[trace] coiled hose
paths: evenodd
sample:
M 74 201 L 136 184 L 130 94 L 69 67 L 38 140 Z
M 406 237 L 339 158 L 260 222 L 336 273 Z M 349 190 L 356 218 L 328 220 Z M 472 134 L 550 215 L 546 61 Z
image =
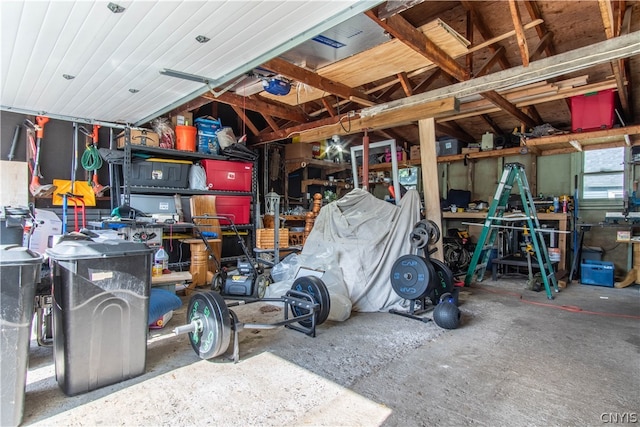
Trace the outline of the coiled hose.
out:
M 102 167 L 103 161 L 100 155 L 98 149 L 92 144 L 87 146 L 87 147 L 81 158 L 81 164 L 83 168 L 87 171 L 92 172 L 96 171 Z

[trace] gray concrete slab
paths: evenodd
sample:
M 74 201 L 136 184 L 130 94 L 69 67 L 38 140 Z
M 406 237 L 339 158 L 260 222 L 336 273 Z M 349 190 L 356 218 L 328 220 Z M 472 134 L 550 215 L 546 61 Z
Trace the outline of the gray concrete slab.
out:
M 208 361 L 198 359 L 184 336 L 172 337 L 168 329 L 152 334 L 148 347 L 146 372 L 139 377 L 73 397 L 65 396 L 56 384 L 51 348 L 31 346 L 24 419 L 24 425 L 343 425 L 347 426 L 490 425 L 601 425 L 615 416 L 638 420 L 640 392 L 640 285 L 620 290 L 573 284 L 549 301 L 544 294 L 523 290 L 524 280 L 499 280 L 464 289 L 461 295 L 463 322 L 459 329 L 446 331 L 434 325 L 386 313 L 354 313 L 349 320 L 340 323 L 328 322 L 319 327 L 316 339 L 288 329 L 241 331 L 240 336 L 240 362 L 235 364 L 226 357 Z M 252 322 L 280 320 L 283 312 L 261 303 L 234 308 L 241 321 Z M 184 322 L 184 307 L 167 325 L 171 328 Z

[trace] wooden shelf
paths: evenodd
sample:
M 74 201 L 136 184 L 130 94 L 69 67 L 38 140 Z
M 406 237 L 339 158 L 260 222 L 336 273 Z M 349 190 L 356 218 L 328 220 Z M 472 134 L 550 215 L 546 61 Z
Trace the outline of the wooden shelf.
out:
M 324 169 L 329 174 L 347 170 L 351 168 L 351 163 L 336 163 L 317 159 L 309 158 L 295 158 L 291 159 L 286 159 L 285 163 L 288 174 L 298 169 L 304 168 L 309 166 Z

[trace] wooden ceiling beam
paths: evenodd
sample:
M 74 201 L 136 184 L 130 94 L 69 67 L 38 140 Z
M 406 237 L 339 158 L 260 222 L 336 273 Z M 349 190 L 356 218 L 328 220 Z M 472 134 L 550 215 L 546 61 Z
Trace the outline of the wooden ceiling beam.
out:
M 248 117 L 246 114 L 244 109 L 234 105 L 230 106 L 238 116 L 251 131 L 254 135 L 257 135 L 261 133 Z
M 493 54 L 485 61 L 474 75 L 474 77 L 479 77 L 484 75 L 488 73 L 489 69 L 498 62 L 499 62 L 501 58 L 505 56 L 506 50 L 500 45 L 499 49 L 495 50 Z
M 348 99 L 365 106 L 370 106 L 375 105 L 375 100 L 369 97 L 366 93 L 338 82 L 326 78 L 318 74 L 297 66 L 287 61 L 280 58 L 273 58 L 260 66 L 289 78 L 303 83 L 315 88 L 343 98 Z
M 266 114 L 260 113 L 265 120 L 266 122 L 273 131 L 278 131 L 280 128 L 276 122 L 271 116 Z
M 612 70 L 617 83 L 620 102 L 621 107 L 626 117 L 630 117 L 630 107 L 627 89 L 624 84 L 626 79 L 624 74 L 625 72 L 625 68 L 620 66 L 620 61 L 615 60 L 611 62 Z M 611 39 L 615 37 L 618 31 L 616 30 L 612 6 L 610 0 L 598 0 L 598 3 L 607 39 Z
M 400 82 L 396 80 L 395 83 L 390 86 L 389 86 L 382 91 L 377 97 L 378 100 L 381 101 L 385 102 L 391 99 L 392 94 L 396 92 L 401 86 Z
M 472 14 L 474 27 L 478 30 L 485 42 L 492 42 L 487 46 L 493 54 L 500 46 L 496 47 L 495 44 L 504 38 L 494 38 L 490 29 L 486 25 L 482 17 L 478 12 L 473 1 L 467 0 L 463 0 L 462 3 L 463 7 Z M 506 57 L 506 56 L 500 58 L 500 64 L 502 69 L 512 68 L 510 64 Z M 515 34 L 515 31 L 511 32 L 509 36 Z
M 530 62 L 534 61 L 538 59 L 542 56 L 542 53 L 547 51 L 548 46 L 552 44 L 553 34 L 552 32 L 546 32 L 535 47 L 530 54 L 529 59 Z
M 413 89 L 413 93 L 417 93 L 426 91 L 433 82 L 440 76 L 441 72 L 442 72 L 440 68 L 437 68 L 433 73 L 417 83 Z
M 474 39 L 473 20 L 473 15 L 471 11 L 467 10 L 466 13 L 466 38 L 472 46 Z M 473 53 L 468 53 L 466 56 L 466 66 L 469 73 L 473 75 Z
M 261 113 L 294 121 L 300 123 L 304 123 L 308 121 L 307 116 L 303 114 L 297 109 L 283 105 L 278 105 L 256 98 L 258 97 L 253 96 L 248 99 L 230 92 L 226 92 L 216 97 L 212 93 L 207 93 L 201 96 L 214 102 L 215 101 L 244 108 Z
M 251 138 L 249 142 L 253 145 L 259 145 L 270 142 L 287 139 L 299 134 L 300 142 L 309 142 L 318 141 L 336 135 L 346 135 L 367 130 L 385 129 L 408 124 L 424 117 L 438 117 L 455 112 L 459 109 L 459 101 L 454 98 L 448 98 L 437 101 L 421 104 L 404 108 L 400 111 L 389 111 L 362 117 L 357 113 L 352 117 L 332 117 L 318 120 L 314 122 L 291 127 L 272 133 Z
M 394 15 L 384 20 L 378 18 L 376 12 L 372 9 L 364 13 L 391 35 L 398 39 L 411 48 L 436 64 L 446 72 L 460 80 L 467 80 L 470 76 L 469 72 L 465 70 L 450 56 L 426 36 L 407 21 L 400 15 Z
M 529 54 L 527 42 L 523 27 L 522 21 L 519 10 L 516 0 L 508 0 L 512 20 L 516 33 L 516 37 L 517 43 L 519 48 L 523 66 L 526 67 L 529 65 Z
M 397 74 L 398 79 L 401 85 L 406 96 L 411 96 L 413 93 L 412 86 L 411 88 L 411 83 L 408 78 L 406 72 L 402 72 Z
M 322 99 L 322 103 L 324 106 L 324 107 L 330 116 L 331 117 L 335 117 L 337 114 L 332 104 L 330 103 L 328 98 L 327 97 L 323 97 Z
M 497 135 L 502 135 L 504 132 L 502 130 L 494 121 L 488 114 L 482 114 L 481 117 L 492 129 Z
M 447 135 L 467 143 L 474 143 L 475 139 L 470 135 L 455 122 L 451 121 L 445 124 L 443 123 L 436 123 L 436 128 L 439 133 L 443 133 Z
M 451 57 L 401 16 L 396 14 L 385 21 L 379 20 L 373 9 L 364 13 L 384 29 L 398 39 L 439 66 L 445 73 L 460 81 L 469 80 L 470 76 L 468 70 L 466 70 Z M 529 117 L 496 92 L 489 91 L 481 94 L 498 106 L 528 126 L 535 126 L 534 120 Z
M 532 20 L 537 20 L 542 18 L 538 5 L 535 1 L 531 0 L 532 1 L 525 1 L 524 3 L 529 15 Z M 538 37 L 542 40 L 545 36 L 548 31 L 544 23 L 543 23 L 535 27 Z M 545 48 L 545 52 L 547 56 L 554 56 L 556 53 L 554 46 L 551 42 Z

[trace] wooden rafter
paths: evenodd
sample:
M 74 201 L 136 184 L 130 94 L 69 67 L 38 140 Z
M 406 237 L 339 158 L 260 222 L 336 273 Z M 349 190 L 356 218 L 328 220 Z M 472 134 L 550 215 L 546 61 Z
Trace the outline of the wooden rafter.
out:
M 450 121 L 445 124 L 443 123 L 436 123 L 436 128 L 439 133 L 443 133 L 447 135 L 458 139 L 462 141 L 472 143 L 476 140 L 463 129 L 454 121 Z
M 621 61 L 613 60 L 611 63 L 612 70 L 617 83 L 620 102 L 621 107 L 626 117 L 630 117 L 630 107 L 627 90 L 624 84 L 625 80 L 625 69 L 623 65 L 621 68 Z M 606 38 L 610 39 L 619 34 L 619 28 L 616 27 L 612 6 L 610 0 L 598 0 L 598 3 L 604 27 Z
M 417 93 L 426 91 L 433 82 L 439 77 L 441 73 L 441 68 L 437 68 L 433 73 L 417 83 L 414 87 L 413 89 L 414 93 Z
M 473 15 L 471 11 L 467 10 L 466 13 L 466 38 L 472 46 L 474 39 L 473 22 Z M 468 53 L 466 56 L 466 66 L 469 73 L 473 75 L 473 53 Z
M 269 126 L 273 131 L 276 131 L 280 129 L 280 128 L 274 119 L 269 115 L 261 113 L 262 116 L 265 120 Z
M 474 76 L 479 77 L 488 73 L 489 69 L 494 66 L 498 62 L 499 62 L 502 57 L 504 57 L 506 50 L 500 45 L 499 49 L 495 50 L 493 54 L 483 63 Z
M 315 88 L 343 98 L 348 99 L 365 106 L 370 106 L 375 105 L 375 101 L 365 93 L 359 90 L 329 79 L 279 58 L 273 58 L 260 66 Z
M 210 100 L 211 101 L 215 101 L 244 108 L 261 113 L 294 121 L 299 123 L 303 123 L 308 121 L 307 117 L 297 109 L 295 108 L 279 104 L 271 103 L 260 99 L 254 96 L 250 97 L 250 102 L 244 97 L 234 94 L 230 92 L 226 92 L 217 97 L 209 93 L 202 95 L 202 97 Z
M 328 113 L 331 117 L 335 117 L 337 114 L 333 106 L 327 97 L 323 97 L 322 99 L 322 103 L 324 106 L 324 107 Z
M 470 74 L 465 70 L 450 56 L 424 34 L 418 30 L 400 15 L 395 15 L 383 20 L 379 19 L 373 9 L 364 13 L 385 30 L 414 50 L 429 59 L 436 64 L 446 72 L 461 81 L 469 78 Z
M 518 6 L 515 0 L 509 0 L 510 11 L 512 19 L 516 33 L 516 37 L 521 56 L 523 66 L 526 67 L 529 65 L 529 54 L 528 47 L 526 39 Z
M 464 81 L 470 79 L 470 74 L 450 56 L 431 41 L 422 33 L 401 16 L 397 15 L 389 18 L 385 21 L 379 20 L 373 9 L 365 13 L 370 18 L 388 32 L 439 66 L 445 73 L 445 75 L 449 75 L 460 81 Z M 492 91 L 480 94 L 524 123 L 531 127 L 535 126 L 534 120 L 529 117 L 510 103 L 496 92 Z
M 413 93 L 412 86 L 411 88 L 411 83 L 408 78 L 406 72 L 402 72 L 397 74 L 397 76 L 399 80 L 404 92 L 406 96 L 411 96 Z
M 537 3 L 532 0 L 530 1 L 525 1 L 524 3 L 529 15 L 532 20 L 537 20 L 542 18 Z M 543 23 L 535 27 L 538 37 L 542 40 L 545 36 L 548 31 L 544 23 Z M 553 43 L 549 43 L 545 48 L 545 52 L 547 56 L 552 56 L 556 54 L 555 49 Z
M 502 130 L 494 121 L 488 114 L 482 114 L 481 117 L 492 129 L 496 134 L 500 135 L 504 133 Z
M 250 142 L 256 145 L 289 138 L 296 134 L 300 134 L 300 141 L 305 142 L 317 141 L 335 135 L 345 135 L 360 132 L 366 129 L 385 129 L 410 123 L 424 117 L 439 117 L 446 114 L 450 114 L 458 110 L 459 106 L 458 100 L 454 98 L 447 98 L 438 101 L 420 104 L 414 107 L 403 108 L 402 111 L 389 111 L 361 118 L 357 112 L 353 117 L 330 117 L 313 122 L 291 127 L 269 134 L 265 134 L 252 138 Z
M 541 57 L 542 53 L 547 51 L 549 46 L 552 44 L 553 34 L 552 32 L 547 32 L 543 36 L 538 43 L 530 53 L 529 60 L 530 62 L 534 61 L 540 57 Z
M 385 102 L 391 99 L 391 97 L 401 86 L 400 82 L 396 81 L 394 84 L 383 89 L 383 91 L 377 96 L 377 100 Z
M 467 11 L 471 12 L 474 26 L 479 32 L 486 43 L 490 43 L 487 46 L 493 54 L 500 46 L 495 45 L 504 38 L 494 38 L 491 31 L 486 25 L 480 14 L 477 11 L 473 1 L 467 0 L 463 0 L 461 3 Z M 502 69 L 507 69 L 511 67 L 505 55 L 499 59 Z
M 257 135 L 261 133 L 248 117 L 246 114 L 244 109 L 234 105 L 230 106 L 238 116 L 251 131 L 254 135 Z

